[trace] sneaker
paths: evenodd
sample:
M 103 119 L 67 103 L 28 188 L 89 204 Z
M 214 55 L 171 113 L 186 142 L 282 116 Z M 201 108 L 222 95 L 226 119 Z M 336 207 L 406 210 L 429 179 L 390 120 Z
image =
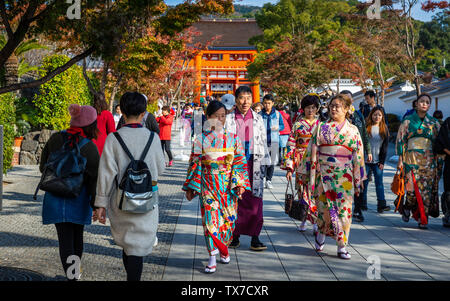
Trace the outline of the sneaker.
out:
M 240 242 L 238 238 L 234 238 L 236 239 L 233 239 L 229 246 L 229 248 L 238 248 L 240 246 Z
M 168 167 L 169 165 L 169 167 L 173 166 L 173 160 L 169 161 Z
M 273 185 L 272 185 L 271 181 L 267 181 L 266 184 L 266 188 L 271 189 L 273 189 Z
M 260 241 L 258 237 L 254 238 L 252 238 L 251 245 L 250 249 L 254 251 L 262 251 L 267 249 L 267 246 L 266 246 Z
M 353 218 L 358 222 L 364 222 L 364 217 L 362 213 L 355 213 L 357 214 L 353 214 Z
M 378 213 L 383 213 L 385 211 L 390 211 L 391 207 L 389 206 L 385 206 L 383 207 L 379 207 L 377 210 Z

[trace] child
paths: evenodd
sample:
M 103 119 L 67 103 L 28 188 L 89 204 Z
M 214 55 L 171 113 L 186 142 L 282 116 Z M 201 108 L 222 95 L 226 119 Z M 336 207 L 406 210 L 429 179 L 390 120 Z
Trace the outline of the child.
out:
M 160 134 L 161 144 L 163 151 L 165 150 L 168 155 L 169 159 L 169 163 L 165 166 L 173 166 L 173 157 L 170 149 L 171 147 L 171 138 L 172 126 L 174 118 L 174 115 L 170 114 L 170 107 L 168 106 L 163 106 L 162 109 L 162 115 L 156 119 L 159 125 L 160 130 Z

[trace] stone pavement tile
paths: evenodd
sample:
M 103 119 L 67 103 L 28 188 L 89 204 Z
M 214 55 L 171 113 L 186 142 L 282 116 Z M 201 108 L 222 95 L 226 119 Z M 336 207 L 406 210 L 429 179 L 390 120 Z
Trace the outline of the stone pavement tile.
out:
M 198 204 L 195 200 L 190 202 L 185 200 L 182 204 L 173 237 L 173 241 L 171 245 L 162 280 L 166 281 L 191 281 L 192 279 L 193 264 L 195 256 L 195 244 L 197 237 L 196 230 L 197 232 L 198 212 Z
M 401 228 L 397 227 L 384 218 L 380 218 L 375 214 L 367 211 L 365 224 L 370 224 L 370 227 L 366 226 L 369 230 L 398 252 L 404 256 L 413 264 L 430 277 L 435 280 L 450 280 L 450 275 L 448 272 L 450 269 L 450 262 L 448 258 L 422 241 L 410 235 L 408 235 L 406 231 Z M 424 233 L 421 235 L 427 235 L 426 231 L 418 229 L 415 229 L 415 231 Z
M 54 225 L 42 225 L 41 212 L 43 192 L 39 192 L 37 200 L 33 200 L 32 196 L 40 178 L 40 174 L 37 166 L 16 166 L 5 178 L 10 184 L 4 186 L 4 196 L 3 209 L 0 213 L 0 267 L 12 269 L 26 269 L 41 274 L 48 280 L 64 280 L 63 272 L 59 257 L 57 236 Z M 159 179 L 160 199 L 159 211 L 160 219 L 158 234 L 159 244 L 154 248 L 153 253 L 144 258 L 144 266 L 142 280 L 161 280 L 176 223 L 182 196 L 181 186 L 186 174 L 187 167 L 186 163 L 176 163 L 174 167 L 168 169 Z M 111 235 L 109 226 L 96 223 L 85 227 L 84 240 L 84 252 L 82 260 L 82 280 L 125 280 L 126 276 L 123 266 L 121 248 L 115 245 Z M 8 275 L 0 273 L 0 280 Z

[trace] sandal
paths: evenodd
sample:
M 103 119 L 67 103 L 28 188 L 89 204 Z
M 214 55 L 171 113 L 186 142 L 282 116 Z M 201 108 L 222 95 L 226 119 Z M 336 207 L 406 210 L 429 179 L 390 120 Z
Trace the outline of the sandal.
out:
M 424 224 L 419 223 L 418 226 L 419 229 L 424 229 L 422 230 L 428 229 L 427 225 L 422 225 Z
M 209 273 L 208 274 L 216 272 L 216 266 L 213 266 L 209 267 L 211 266 L 206 266 L 205 269 L 205 273 Z
M 317 252 L 323 251 L 324 245 L 324 243 L 320 244 L 317 239 L 317 234 L 315 237 L 315 248 Z
M 224 257 L 220 256 L 220 262 L 224 264 L 229 264 L 230 262 L 230 256 Z
M 338 250 L 337 255 L 338 257 L 342 259 L 348 260 L 351 259 L 351 255 L 347 252 L 349 251 L 343 252 L 339 252 Z

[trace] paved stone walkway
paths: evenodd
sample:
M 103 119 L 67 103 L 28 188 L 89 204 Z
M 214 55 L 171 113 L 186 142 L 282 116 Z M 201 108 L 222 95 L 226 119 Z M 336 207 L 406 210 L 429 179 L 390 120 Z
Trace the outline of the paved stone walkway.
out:
M 257 253 L 249 250 L 250 238 L 242 236 L 240 248 L 231 251 L 231 262 L 228 266 L 219 264 L 217 273 L 207 276 L 203 271 L 208 256 L 203 235 L 198 201 L 184 202 L 181 187 L 187 171 L 187 162 L 176 161 L 174 166 L 166 171 L 159 181 L 160 200 L 160 222 L 158 230 L 159 243 L 152 254 L 144 258 L 143 280 L 197 280 L 201 281 L 218 280 L 228 281 L 253 280 L 291 281 L 308 280 L 368 280 L 367 271 L 371 267 L 367 260 L 374 258 L 380 260 L 381 271 L 379 280 L 450 280 L 450 229 L 441 227 L 441 219 L 430 219 L 430 230 L 419 230 L 415 221 L 403 223 L 399 215 L 392 212 L 381 214 L 376 213 L 376 199 L 374 183 L 370 182 L 369 195 L 369 211 L 365 212 L 366 222 L 353 224 L 350 233 L 350 245 L 348 249 L 352 256 L 350 262 L 336 258 L 336 247 L 334 241 L 327 237 L 324 253 L 319 254 L 314 251 L 314 239 L 310 227 L 304 234 L 295 230 L 299 223 L 284 214 L 283 206 L 286 181 L 282 170 L 276 169 L 273 190 L 266 190 L 264 200 L 264 226 L 260 239 L 269 247 L 265 252 Z M 0 213 L 0 280 L 65 280 L 59 258 L 56 231 L 53 225 L 41 225 L 42 191 L 35 202 L 32 197 L 40 176 L 36 166 L 18 166 L 13 169 L 4 180 L 9 184 L 4 185 L 3 209 Z M 85 247 L 82 262 L 82 280 L 125 280 L 126 276 L 122 263 L 121 249 L 115 245 L 108 226 L 96 223 L 85 228 Z M 384 182 L 388 204 L 392 206 L 394 197 L 389 190 L 394 172 L 394 165 L 390 163 L 386 167 Z M 189 148 L 180 146 L 175 132 L 173 143 L 174 155 L 189 154 Z

